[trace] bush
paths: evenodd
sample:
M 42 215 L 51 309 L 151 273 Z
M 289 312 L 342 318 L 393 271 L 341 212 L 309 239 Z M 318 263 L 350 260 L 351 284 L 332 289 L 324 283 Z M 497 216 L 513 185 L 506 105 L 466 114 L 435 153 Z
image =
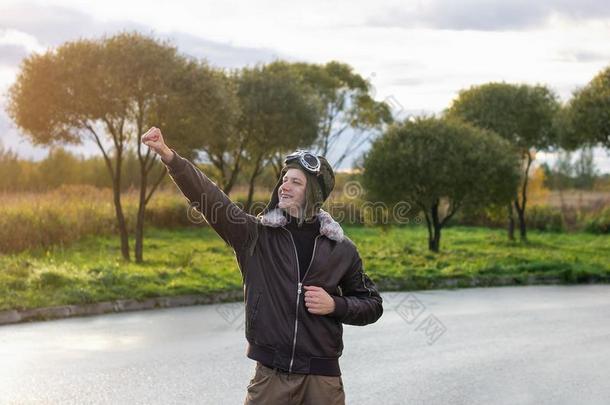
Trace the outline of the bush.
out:
M 549 206 L 533 206 L 526 209 L 526 224 L 529 229 L 534 229 L 544 231 L 560 232 L 565 229 L 562 214 L 560 210 Z
M 39 278 L 37 281 L 39 286 L 43 288 L 59 288 L 69 284 L 71 280 L 63 274 L 52 270 L 40 273 Z
M 476 210 L 466 208 L 457 212 L 455 216 L 451 221 L 452 225 L 470 226 L 496 228 L 506 228 L 508 224 L 507 208 L 500 206 L 494 206 Z M 526 224 L 529 229 L 544 231 L 560 232 L 565 230 L 565 226 L 562 214 L 559 209 L 548 206 L 531 206 L 526 209 Z M 515 226 L 518 227 L 518 218 L 515 212 Z
M 609 206 L 597 213 L 593 213 L 586 217 L 584 231 L 596 234 L 610 234 L 610 206 Z
M 489 207 L 474 209 L 469 207 L 465 207 L 457 211 L 453 218 L 449 221 L 449 226 L 456 225 L 495 228 L 503 228 L 507 227 L 508 221 L 507 208 L 503 206 L 491 206 Z

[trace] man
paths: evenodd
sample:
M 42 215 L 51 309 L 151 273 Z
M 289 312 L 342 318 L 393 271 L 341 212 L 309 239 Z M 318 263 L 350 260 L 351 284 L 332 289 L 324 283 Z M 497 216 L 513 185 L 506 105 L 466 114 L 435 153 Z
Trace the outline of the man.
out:
M 172 179 L 192 205 L 202 213 L 210 225 L 235 252 L 243 283 L 246 315 L 245 334 L 248 344 L 247 357 L 257 361 L 254 375 L 247 388 L 246 404 L 345 404 L 345 395 L 338 359 L 343 351 L 342 324 L 365 325 L 377 321 L 383 313 L 382 300 L 375 285 L 363 271 L 362 262 L 354 243 L 344 235 L 341 227 L 326 211 L 319 209 L 334 187 L 334 173 L 325 158 L 301 151 L 288 156 L 269 203 L 257 218 L 243 211 L 205 175 L 194 165 L 166 145 L 160 130 L 153 126 L 140 140 L 161 156 Z

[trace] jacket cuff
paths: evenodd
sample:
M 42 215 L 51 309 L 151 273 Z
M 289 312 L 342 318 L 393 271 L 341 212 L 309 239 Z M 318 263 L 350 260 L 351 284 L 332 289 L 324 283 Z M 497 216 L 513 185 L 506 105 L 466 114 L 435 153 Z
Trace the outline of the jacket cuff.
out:
M 347 304 L 345 300 L 342 296 L 332 295 L 331 296 L 335 303 L 335 310 L 331 313 L 328 315 L 335 317 L 339 319 L 343 318 L 347 312 Z
M 177 173 L 183 166 L 184 168 L 184 161 L 181 157 L 175 150 L 170 148 L 171 149 L 173 153 L 173 157 L 169 163 L 167 163 L 162 160 L 162 161 L 166 166 L 171 174 Z

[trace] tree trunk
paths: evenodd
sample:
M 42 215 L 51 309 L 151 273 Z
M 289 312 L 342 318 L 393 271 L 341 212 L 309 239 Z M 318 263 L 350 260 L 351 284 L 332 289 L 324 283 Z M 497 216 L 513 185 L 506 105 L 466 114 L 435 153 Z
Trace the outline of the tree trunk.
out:
M 235 152 L 231 152 L 234 161 L 226 160 L 225 155 L 230 151 L 224 150 L 220 151 L 216 150 L 216 151 L 204 148 L 207 158 L 218 171 L 220 176 L 218 180 L 218 185 L 225 194 L 229 195 L 236 182 L 241 170 L 241 163 L 242 155 L 245 145 L 245 141 L 242 140 Z
M 526 162 L 526 166 L 524 172 L 524 177 L 522 186 L 521 191 L 521 201 L 519 201 L 519 194 L 514 202 L 515 207 L 518 215 L 520 232 L 520 237 L 522 241 L 527 241 L 527 233 L 525 217 L 525 213 L 527 201 L 527 188 L 529 177 L 529 172 L 531 165 L 533 161 L 533 158 L 529 150 L 523 151 Z
M 434 224 L 433 228 L 434 232 L 432 236 L 429 239 L 429 250 L 434 251 L 432 252 L 438 253 L 440 249 L 441 228 Z
M 117 160 L 117 172 L 119 172 L 118 177 L 113 182 L 113 201 L 114 203 L 117 221 L 120 238 L 121 248 L 121 252 L 122 256 L 125 260 L 130 261 L 129 240 L 128 231 L 126 222 L 121 203 L 120 177 L 120 173 L 121 167 L 120 160 Z
M 508 214 L 508 237 L 510 241 L 514 241 L 515 239 L 514 234 L 515 224 L 513 211 L 512 202 L 511 202 L 507 204 Z
M 527 239 L 527 233 L 525 215 L 525 211 L 524 207 L 519 208 L 519 207 L 516 201 L 515 203 L 516 209 L 518 216 L 519 221 L 520 237 L 522 241 L 526 241 Z
M 249 181 L 249 186 L 247 200 L 244 209 L 246 212 L 250 212 L 252 204 L 256 178 L 260 175 L 261 171 L 261 163 L 263 155 L 261 153 L 257 158 L 252 172 Z
M 85 124 L 85 127 L 89 130 L 102 153 L 109 174 L 112 180 L 113 196 L 113 203 L 115 210 L 120 239 L 121 249 L 121 253 L 124 260 L 130 261 L 129 238 L 126 222 L 121 203 L 121 178 L 123 139 L 118 137 L 115 130 L 110 122 L 106 121 L 107 128 L 113 137 L 114 143 L 116 149 L 115 162 L 115 166 L 113 169 L 111 157 L 104 148 L 97 133 L 94 128 L 90 125 Z
M 225 194 L 229 195 L 237 180 L 239 174 L 241 170 L 241 161 L 244 145 L 243 141 L 238 151 L 234 155 L 234 163 L 229 177 L 227 181 L 223 182 L 222 189 Z
M 144 228 L 144 221 L 146 201 L 147 175 L 146 169 L 141 163 L 141 175 L 139 199 L 139 203 L 136 220 L 135 239 L 135 259 L 136 263 L 143 263 L 143 250 Z
M 439 220 L 438 210 L 439 208 L 439 202 L 437 201 L 431 206 L 431 218 L 432 222 L 428 228 L 429 232 L 429 250 L 435 252 L 439 252 L 440 247 L 441 231 L 442 226 Z
M 237 177 L 237 173 L 235 170 L 227 182 L 222 184 L 221 188 L 224 193 L 228 195 L 230 194 L 236 182 Z

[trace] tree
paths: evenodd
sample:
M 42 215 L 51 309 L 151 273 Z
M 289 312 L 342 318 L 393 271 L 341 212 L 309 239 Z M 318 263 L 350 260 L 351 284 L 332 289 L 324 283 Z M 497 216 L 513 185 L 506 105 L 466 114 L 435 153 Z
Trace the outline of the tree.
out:
M 219 186 L 227 195 L 231 192 L 242 169 L 246 138 L 244 133 L 237 128 L 239 116 L 239 102 L 237 96 L 236 73 L 209 68 L 205 63 L 190 60 L 183 70 L 175 84 L 177 97 L 162 111 L 160 120 L 164 134 L 181 134 L 180 144 L 172 143 L 172 147 L 189 159 L 199 158 L 200 151 L 215 170 L 213 175 L 218 181 Z M 183 111 L 179 118 L 175 116 L 175 111 Z
M 568 149 L 575 149 L 584 145 L 593 146 L 600 144 L 606 148 L 610 148 L 610 67 L 607 67 L 596 75 L 585 87 L 576 91 L 564 110 L 560 121 L 562 146 Z
M 144 209 L 165 174 L 164 168 L 149 150 L 142 151 L 139 136 L 151 125 L 162 126 L 164 118 L 170 117 L 178 122 L 190 120 L 178 100 L 188 95 L 188 86 L 179 86 L 190 65 L 186 58 L 178 55 L 176 47 L 136 33 L 122 33 L 112 37 L 95 40 L 80 40 L 66 43 L 42 54 L 34 54 L 24 60 L 16 82 L 9 91 L 9 113 L 14 121 L 35 144 L 50 145 L 70 143 L 79 144 L 85 139 L 92 139 L 100 149 L 109 175 L 112 179 L 113 199 L 121 243 L 121 252 L 124 259 L 130 259 L 127 225 L 121 202 L 122 167 L 130 142 L 137 153 L 140 171 L 140 196 L 136 224 L 135 255 L 137 263 L 143 261 L 143 239 Z M 168 136 L 177 149 L 189 134 L 181 133 L 178 128 Z M 110 142 L 112 146 L 108 148 L 105 141 Z
M 527 202 L 527 188 L 530 170 L 536 151 L 548 149 L 557 143 L 557 137 L 554 124 L 555 115 L 559 109 L 559 103 L 556 95 L 545 86 L 518 85 L 505 83 L 488 83 L 460 91 L 458 96 L 447 111 L 447 116 L 462 119 L 482 128 L 492 130 L 510 142 L 521 159 L 522 163 L 522 174 L 519 188 L 515 192 L 512 204 L 508 204 L 509 222 L 508 232 L 510 240 L 514 239 L 513 205 L 517 212 L 520 226 L 520 236 L 522 240 L 527 240 L 525 213 Z
M 9 149 L 5 149 L 0 141 L 0 191 L 6 192 L 18 190 L 23 186 L 22 169 L 19 158 L 15 152 Z
M 387 204 L 394 204 L 405 201 L 421 210 L 425 216 L 428 232 L 428 245 L 430 250 L 437 252 L 440 246 L 441 230 L 462 206 L 481 207 L 491 204 L 505 203 L 511 199 L 518 182 L 518 161 L 513 152 L 510 143 L 491 131 L 478 128 L 465 122 L 428 117 L 407 121 L 391 126 L 389 130 L 373 142 L 371 149 L 365 153 L 363 161 L 363 182 L 369 199 L 378 199 Z
M 245 209 L 250 210 L 253 199 L 255 182 L 265 166 L 270 163 L 274 165 L 277 179 L 281 170 L 283 158 L 289 151 L 312 144 L 316 140 L 318 119 L 316 107 L 310 98 L 304 96 L 302 86 L 298 79 L 284 63 L 274 63 L 268 65 L 242 69 L 238 80 L 237 91 L 240 107 L 240 117 L 238 121 L 238 130 L 243 134 L 245 158 L 249 171 L 248 175 L 249 189 Z
M 355 72 L 349 65 L 335 61 L 331 61 L 323 65 L 304 63 L 295 63 L 290 66 L 309 89 L 308 94 L 316 100 L 319 111 L 318 132 L 318 137 L 316 141 L 317 153 L 325 156 L 336 147 L 338 139 L 348 130 L 352 131 L 351 138 L 334 163 L 335 168 L 340 166 L 344 159 L 350 155 L 393 121 L 390 109 L 387 103 L 373 100 L 371 84 Z
M 575 174 L 574 184 L 575 188 L 589 190 L 593 189 L 597 177 L 599 173 L 596 166 L 592 148 L 584 146 L 580 151 L 580 154 L 574 165 L 574 176 Z
M 78 172 L 79 159 L 66 150 L 60 147 L 52 147 L 49 151 L 48 155 L 45 159 L 41 161 L 38 170 L 45 180 L 45 188 L 49 188 L 49 189 L 58 187 L 62 184 L 79 184 L 79 170 Z

